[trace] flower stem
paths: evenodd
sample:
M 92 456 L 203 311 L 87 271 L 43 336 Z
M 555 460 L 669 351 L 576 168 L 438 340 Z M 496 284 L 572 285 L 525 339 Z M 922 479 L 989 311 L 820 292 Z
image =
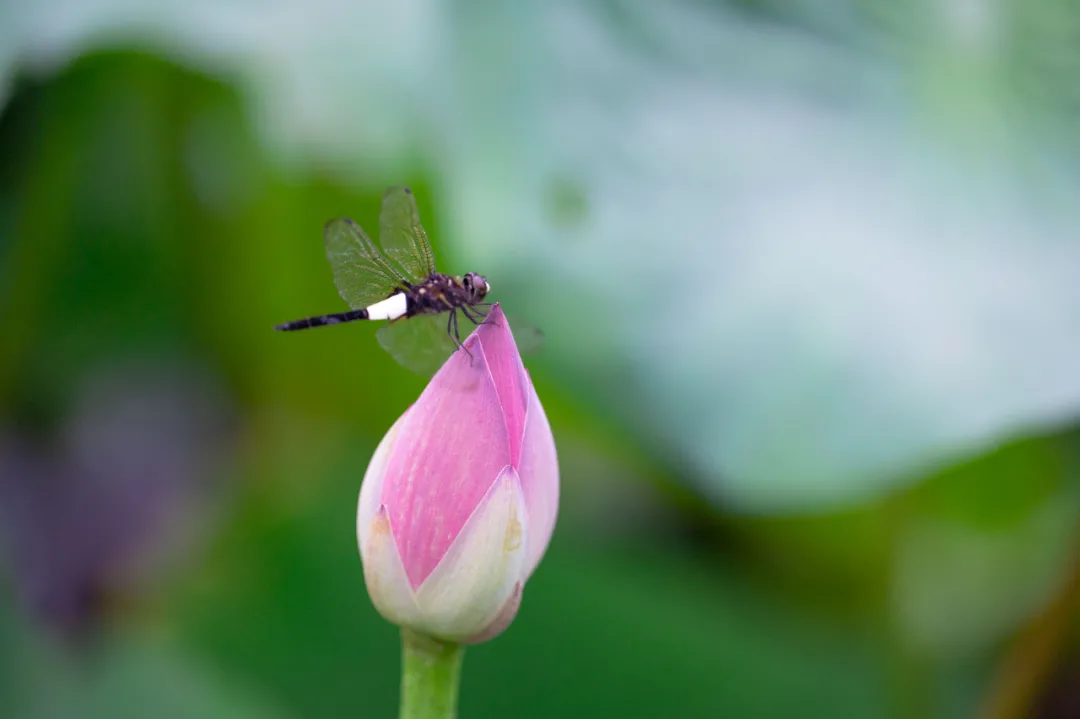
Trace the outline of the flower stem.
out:
M 464 649 L 461 645 L 443 642 L 427 636 L 403 629 L 402 677 L 400 719 L 454 719 L 457 715 L 457 702 L 461 665 Z

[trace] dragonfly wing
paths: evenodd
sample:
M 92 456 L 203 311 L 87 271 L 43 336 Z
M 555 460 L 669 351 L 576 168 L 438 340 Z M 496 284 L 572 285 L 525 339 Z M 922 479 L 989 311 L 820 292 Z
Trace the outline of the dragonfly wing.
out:
M 437 315 L 419 315 L 383 326 L 377 333 L 377 339 L 382 347 L 401 364 L 412 371 L 426 377 L 432 376 L 445 362 L 456 347 L 447 330 L 448 312 Z
M 513 337 L 520 353 L 524 355 L 532 355 L 538 353 L 543 346 L 544 338 L 543 332 L 538 328 L 529 324 L 516 321 L 516 318 L 507 318 L 510 324 Z
M 325 250 L 333 271 L 335 284 L 342 298 L 354 309 L 360 309 L 387 297 L 398 288 L 403 287 L 409 280 L 387 259 L 359 225 L 347 218 L 338 218 L 327 223 L 324 233 Z
M 416 280 L 421 280 L 435 272 L 435 262 L 433 253 L 425 231 L 421 223 L 415 197 L 408 187 L 393 187 L 384 194 L 380 218 L 380 242 L 384 251 L 408 273 Z

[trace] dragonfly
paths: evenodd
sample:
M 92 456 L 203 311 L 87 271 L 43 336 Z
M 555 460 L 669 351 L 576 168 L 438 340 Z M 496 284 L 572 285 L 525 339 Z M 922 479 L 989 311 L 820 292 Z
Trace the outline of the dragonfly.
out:
M 357 223 L 347 218 L 337 218 L 327 223 L 324 229 L 325 248 L 338 292 L 352 310 L 344 312 L 314 316 L 284 323 L 274 327 L 279 331 L 294 331 L 364 320 L 388 320 L 376 334 L 380 345 L 403 366 L 422 375 L 431 376 L 455 350 L 463 347 L 459 330 L 459 316 L 477 325 L 485 320 L 490 303 L 484 301 L 491 289 L 491 282 L 474 271 L 455 277 L 437 271 L 433 252 L 421 222 L 414 194 L 408 187 L 393 187 L 384 193 L 379 220 L 381 250 Z M 445 313 L 445 329 L 441 323 Z

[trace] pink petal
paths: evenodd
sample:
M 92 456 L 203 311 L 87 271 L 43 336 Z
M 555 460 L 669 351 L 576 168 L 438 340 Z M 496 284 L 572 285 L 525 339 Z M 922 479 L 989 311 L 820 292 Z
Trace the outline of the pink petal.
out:
M 520 457 L 521 440 L 527 402 L 525 372 L 519 352 L 508 323 L 499 305 L 494 304 L 484 323 L 475 332 L 484 354 L 505 416 L 507 433 L 510 439 L 511 464 L 516 466 Z
M 424 618 L 423 630 L 433 636 L 456 641 L 478 636 L 497 622 L 506 610 L 507 603 L 524 578 L 526 537 L 528 529 L 523 493 L 515 470 L 508 466 L 502 472 L 442 560 L 415 594 Z
M 365 472 L 361 487 L 358 504 L 357 523 L 358 536 L 362 542 L 361 529 L 369 524 L 377 512 L 383 510 L 382 495 L 387 466 L 393 449 L 407 413 L 398 418 L 379 443 Z
M 440 562 L 503 468 L 510 463 L 510 448 L 498 394 L 481 352 L 474 349 L 472 358 L 460 351 L 452 356 L 405 415 L 386 467 L 380 503 L 386 505 L 406 573 L 413 588 L 419 587 Z
M 528 385 L 529 404 L 526 418 L 519 471 L 530 525 L 526 564 L 526 578 L 533 572 L 546 550 L 553 532 L 557 516 L 559 492 L 559 472 L 557 455 L 553 435 L 545 413 L 537 395 L 531 384 L 531 378 Z

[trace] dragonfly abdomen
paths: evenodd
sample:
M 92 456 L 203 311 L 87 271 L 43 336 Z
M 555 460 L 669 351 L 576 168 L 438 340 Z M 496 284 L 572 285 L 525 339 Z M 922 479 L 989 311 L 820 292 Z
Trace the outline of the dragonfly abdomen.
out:
M 351 311 L 310 317 L 284 323 L 276 326 L 275 331 L 293 331 L 328 325 L 333 325 L 352 321 L 368 319 L 368 309 L 352 310 Z
M 293 331 L 360 320 L 392 320 L 397 319 L 407 314 L 408 299 L 405 293 L 399 292 L 386 299 L 362 309 L 358 309 L 345 312 L 311 317 L 289 322 L 279 325 L 275 329 L 281 331 Z

